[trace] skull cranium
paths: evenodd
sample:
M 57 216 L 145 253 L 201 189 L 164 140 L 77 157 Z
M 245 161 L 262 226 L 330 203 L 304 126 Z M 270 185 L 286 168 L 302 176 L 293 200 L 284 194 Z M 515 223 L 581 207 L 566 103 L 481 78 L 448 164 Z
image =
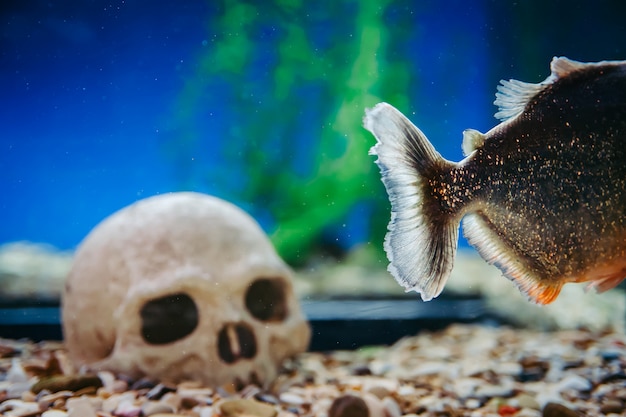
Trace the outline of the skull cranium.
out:
M 145 376 L 165 381 L 197 380 L 210 385 L 248 381 L 267 383 L 273 379 L 282 360 L 306 349 L 310 338 L 310 330 L 294 293 L 290 269 L 278 256 L 264 232 L 252 218 L 235 206 L 217 198 L 201 194 L 184 192 L 167 194 L 142 200 L 115 213 L 101 223 L 87 236 L 78 249 L 64 289 L 62 310 L 64 337 L 70 356 L 76 364 L 123 373 L 132 377 Z

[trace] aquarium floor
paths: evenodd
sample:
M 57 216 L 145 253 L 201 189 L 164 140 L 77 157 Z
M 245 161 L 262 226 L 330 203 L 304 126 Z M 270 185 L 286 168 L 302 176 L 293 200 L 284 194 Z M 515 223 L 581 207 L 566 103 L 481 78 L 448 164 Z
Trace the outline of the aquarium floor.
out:
M 101 372 L 104 387 L 96 389 L 91 379 L 85 379 L 81 389 L 58 386 L 59 392 L 34 394 L 28 389 L 34 380 L 58 367 L 49 358 L 54 357 L 64 372 L 69 373 L 63 345 L 58 342 L 31 342 L 0 339 L 0 412 L 7 416 L 40 416 L 44 417 L 83 416 L 158 416 L 198 416 L 263 417 L 326 416 L 330 417 L 467 416 L 614 416 L 626 414 L 626 336 L 610 332 L 568 331 L 542 332 L 498 326 L 455 324 L 436 331 L 423 331 L 414 336 L 403 338 L 390 346 L 366 347 L 360 349 L 305 353 L 287 362 L 276 381 L 270 387 L 262 388 L 254 385 L 207 388 L 190 383 L 168 386 L 144 380 L 132 381 Z M 11 382 L 19 364 L 35 378 L 25 382 Z

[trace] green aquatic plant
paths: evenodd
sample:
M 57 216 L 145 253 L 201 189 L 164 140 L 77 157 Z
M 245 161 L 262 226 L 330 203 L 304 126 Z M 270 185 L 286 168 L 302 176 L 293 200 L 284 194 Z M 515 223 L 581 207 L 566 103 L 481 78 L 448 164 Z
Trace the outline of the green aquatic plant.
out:
M 367 238 L 380 248 L 388 217 L 388 204 L 377 170 L 368 151 L 374 140 L 361 126 L 364 109 L 373 106 L 384 97 L 402 108 L 409 101 L 406 97 L 409 69 L 406 64 L 393 62 L 389 56 L 391 37 L 398 37 L 384 15 L 392 0 L 373 2 L 346 1 L 327 3 L 322 11 L 298 0 L 279 0 L 261 5 L 231 0 L 225 0 L 209 22 L 210 42 L 200 56 L 196 72 L 188 78 L 179 99 L 177 124 L 184 127 L 175 140 L 184 148 L 197 147 L 199 109 L 208 107 L 206 102 L 217 79 L 228 86 L 221 101 L 228 108 L 220 110 L 232 121 L 220 138 L 222 155 L 240 180 L 233 187 L 223 183 L 224 197 L 252 207 L 252 214 L 270 219 L 273 226 L 269 233 L 278 251 L 288 263 L 297 264 L 306 261 L 313 249 L 321 244 L 330 227 L 336 233 L 355 216 L 366 216 L 358 221 L 368 229 Z M 341 24 L 328 25 L 327 16 L 345 16 Z M 355 210 L 366 205 L 368 210 Z

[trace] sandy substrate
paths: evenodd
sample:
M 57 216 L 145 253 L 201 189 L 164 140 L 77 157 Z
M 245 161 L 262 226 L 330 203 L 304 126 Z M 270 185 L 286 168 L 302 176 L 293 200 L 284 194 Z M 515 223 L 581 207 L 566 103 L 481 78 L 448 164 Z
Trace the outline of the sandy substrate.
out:
M 191 382 L 174 386 L 146 380 L 133 381 L 105 372 L 94 375 L 75 375 L 60 343 L 35 343 L 0 340 L 0 412 L 7 416 L 81 417 L 110 416 L 258 416 L 396 417 L 401 416 L 614 416 L 626 414 L 626 336 L 612 332 L 595 333 L 579 330 L 549 332 L 466 325 L 453 325 L 442 331 L 405 338 L 390 347 L 375 347 L 325 353 L 308 352 L 286 363 L 280 377 L 269 387 L 231 385 L 217 388 L 203 387 Z

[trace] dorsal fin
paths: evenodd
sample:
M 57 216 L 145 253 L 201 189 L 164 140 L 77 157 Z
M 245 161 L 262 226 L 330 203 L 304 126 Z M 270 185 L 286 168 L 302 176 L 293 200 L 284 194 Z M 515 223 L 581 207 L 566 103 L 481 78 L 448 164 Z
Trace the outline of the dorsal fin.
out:
M 554 57 L 550 63 L 551 74 L 542 83 L 528 83 L 516 80 L 501 80 L 500 84 L 497 88 L 496 99 L 494 103 L 499 109 L 495 116 L 503 122 L 514 118 L 521 114 L 530 100 L 549 85 L 573 72 L 584 68 L 590 64 L 583 63 L 571 60 L 565 57 Z
M 546 87 L 546 84 L 541 83 L 537 84 L 523 82 L 510 79 L 512 80 L 501 80 L 500 84 L 497 88 L 496 99 L 494 103 L 499 109 L 495 116 L 503 122 L 514 118 L 521 114 L 530 100 Z
M 543 81 L 536 84 L 523 82 L 515 80 L 501 80 L 500 84 L 497 88 L 496 99 L 494 103 L 500 109 L 494 116 L 504 122 L 514 118 L 523 112 L 527 104 L 541 91 L 558 80 L 566 77 L 575 72 L 594 67 L 624 65 L 625 61 L 603 61 L 592 63 L 585 63 L 569 59 L 565 57 L 554 57 L 550 63 L 551 74 Z
M 472 129 L 467 129 L 463 131 L 463 135 L 462 148 L 464 156 L 468 156 L 470 154 L 475 150 L 479 148 L 484 144 L 485 138 L 484 134 L 476 130 Z

